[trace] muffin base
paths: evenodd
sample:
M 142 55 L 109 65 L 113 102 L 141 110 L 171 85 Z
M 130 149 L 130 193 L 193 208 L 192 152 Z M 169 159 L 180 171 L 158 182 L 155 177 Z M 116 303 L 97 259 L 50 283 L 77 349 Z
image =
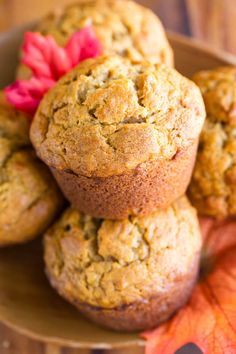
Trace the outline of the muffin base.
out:
M 141 301 L 113 308 L 105 308 L 97 307 L 78 301 L 78 299 L 72 299 L 65 295 L 62 289 L 59 289 L 56 282 L 55 283 L 48 273 L 47 275 L 52 286 L 57 289 L 60 295 L 77 307 L 78 310 L 86 317 L 92 321 L 106 328 L 118 331 L 131 332 L 140 331 L 153 328 L 159 325 L 163 322 L 167 320 L 179 309 L 187 302 L 190 296 L 197 279 L 198 274 L 199 254 L 197 254 L 195 258 L 194 265 L 185 276 L 175 280 L 170 287 L 161 293 L 150 297 Z
M 150 213 L 157 209 L 163 209 L 169 206 L 175 200 L 185 193 L 191 177 L 195 161 L 198 143 L 198 141 L 196 141 L 180 151 L 170 160 L 161 159 L 154 161 L 140 164 L 137 168 L 129 173 L 102 178 L 103 177 L 87 177 L 75 174 L 71 171 L 60 171 L 51 167 L 52 172 L 67 199 L 80 211 L 98 218 L 121 219 L 128 217 L 130 215 L 137 215 L 142 216 Z

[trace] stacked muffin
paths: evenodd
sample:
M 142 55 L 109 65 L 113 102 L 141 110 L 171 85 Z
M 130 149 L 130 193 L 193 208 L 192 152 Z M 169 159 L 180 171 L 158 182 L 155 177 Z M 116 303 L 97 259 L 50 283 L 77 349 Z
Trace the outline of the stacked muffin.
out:
M 150 11 L 130 2 L 108 0 L 75 5 L 56 15 L 49 16 L 39 27 L 45 33 L 52 34 L 61 43 L 74 31 L 90 22 L 94 27 L 103 45 L 104 55 L 94 59 L 86 60 L 62 78 L 44 97 L 33 120 L 30 133 L 31 139 L 38 155 L 50 168 L 64 194 L 72 204 L 53 227 L 45 234 L 45 258 L 47 275 L 52 285 L 58 292 L 92 320 L 112 329 L 130 331 L 151 328 L 168 318 L 187 301 L 197 276 L 201 243 L 201 237 L 195 212 L 184 195 L 190 180 L 195 160 L 199 137 L 205 118 L 204 104 L 199 90 L 195 84 L 182 76 L 169 66 L 172 62 L 172 53 L 159 20 Z

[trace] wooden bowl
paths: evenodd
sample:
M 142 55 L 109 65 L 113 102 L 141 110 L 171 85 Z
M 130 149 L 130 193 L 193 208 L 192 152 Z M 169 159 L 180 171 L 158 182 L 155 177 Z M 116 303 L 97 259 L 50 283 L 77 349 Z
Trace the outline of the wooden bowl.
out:
M 26 245 L 0 250 L 0 320 L 4 323 L 27 336 L 47 342 L 51 342 L 70 347 L 105 349 L 128 347 L 130 353 L 139 353 L 143 352 L 144 341 L 139 338 L 138 334 L 129 334 L 117 333 L 106 330 L 86 320 L 70 305 L 60 298 L 50 286 L 44 274 L 44 267 L 42 259 L 42 249 L 41 240 L 39 239 Z M 176 66 L 181 73 L 190 77 L 195 72 L 202 69 L 210 69 L 217 66 L 231 64 L 236 65 L 236 58 L 229 54 L 216 52 L 194 41 L 175 34 L 169 34 L 170 41 L 174 49 Z M 0 36 L 0 88 L 13 80 L 15 67 L 17 62 L 19 44 L 21 40 L 23 31 L 27 28 L 21 28 L 7 33 Z

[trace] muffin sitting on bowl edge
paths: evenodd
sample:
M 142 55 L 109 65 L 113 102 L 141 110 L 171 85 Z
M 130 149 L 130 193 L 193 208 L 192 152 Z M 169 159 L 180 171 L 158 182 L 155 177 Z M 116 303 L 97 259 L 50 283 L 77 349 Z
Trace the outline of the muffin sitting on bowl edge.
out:
M 2 94 L 0 94 L 0 247 L 22 243 L 30 240 L 43 233 L 51 224 L 62 208 L 63 204 L 63 197 L 52 176 L 49 170 L 36 156 L 29 139 L 29 118 L 24 114 L 17 111 L 7 104 Z
M 206 108 L 207 116 L 200 138 L 200 142 L 197 156 L 196 165 L 194 169 L 193 176 L 188 193 L 191 201 L 201 215 L 205 215 L 212 216 L 219 219 L 227 218 L 236 216 L 236 99 L 235 95 L 236 89 L 236 67 L 220 67 L 215 69 L 206 71 L 202 71 L 194 75 L 193 79 L 199 87 L 203 96 Z

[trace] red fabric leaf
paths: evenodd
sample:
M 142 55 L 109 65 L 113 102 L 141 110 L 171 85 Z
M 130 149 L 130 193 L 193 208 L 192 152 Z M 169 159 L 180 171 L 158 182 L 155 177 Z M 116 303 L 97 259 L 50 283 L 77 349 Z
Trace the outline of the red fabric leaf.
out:
M 236 354 L 236 221 L 230 221 L 218 222 L 208 218 L 201 219 L 201 225 L 205 243 L 202 268 L 205 274 L 196 286 L 189 303 L 176 314 L 173 318 L 156 329 L 152 331 L 148 331 L 142 334 L 147 341 L 145 354 L 172 354 L 183 345 L 187 343 L 192 342 L 199 346 L 204 353 L 211 354 L 220 354 L 224 353 L 231 354 Z
M 22 60 L 22 63 L 31 69 L 33 75 L 31 79 L 18 81 L 7 87 L 4 91 L 8 102 L 16 108 L 27 113 L 34 114 L 43 96 L 55 83 L 58 79 L 72 69 L 76 65 L 83 60 L 98 56 L 101 52 L 101 46 L 91 27 L 86 27 L 80 31 L 73 34 L 64 48 L 59 47 L 53 38 L 49 36 L 45 37 L 38 33 L 27 32 L 24 37 Z
M 95 57 L 99 56 L 102 52 L 101 44 L 100 43 L 97 39 L 93 30 L 92 27 L 88 26 L 77 32 L 75 32 L 70 39 L 67 44 L 65 49 L 71 61 L 71 65 L 73 66 L 77 65 L 77 58 L 79 57 L 81 62 L 82 61 L 86 59 Z
M 41 35 L 37 33 L 26 32 L 24 36 L 24 41 L 22 49 L 22 63 L 29 67 L 32 71 L 35 76 L 40 77 L 45 77 L 52 78 L 50 63 L 51 63 L 51 49 L 48 42 L 48 38 Z
M 5 89 L 5 94 L 9 103 L 17 109 L 30 114 L 33 115 L 39 104 L 43 96 L 55 83 L 53 80 L 45 78 L 44 79 L 40 79 L 33 77 L 29 80 L 19 80 L 14 83 L 6 88 Z

